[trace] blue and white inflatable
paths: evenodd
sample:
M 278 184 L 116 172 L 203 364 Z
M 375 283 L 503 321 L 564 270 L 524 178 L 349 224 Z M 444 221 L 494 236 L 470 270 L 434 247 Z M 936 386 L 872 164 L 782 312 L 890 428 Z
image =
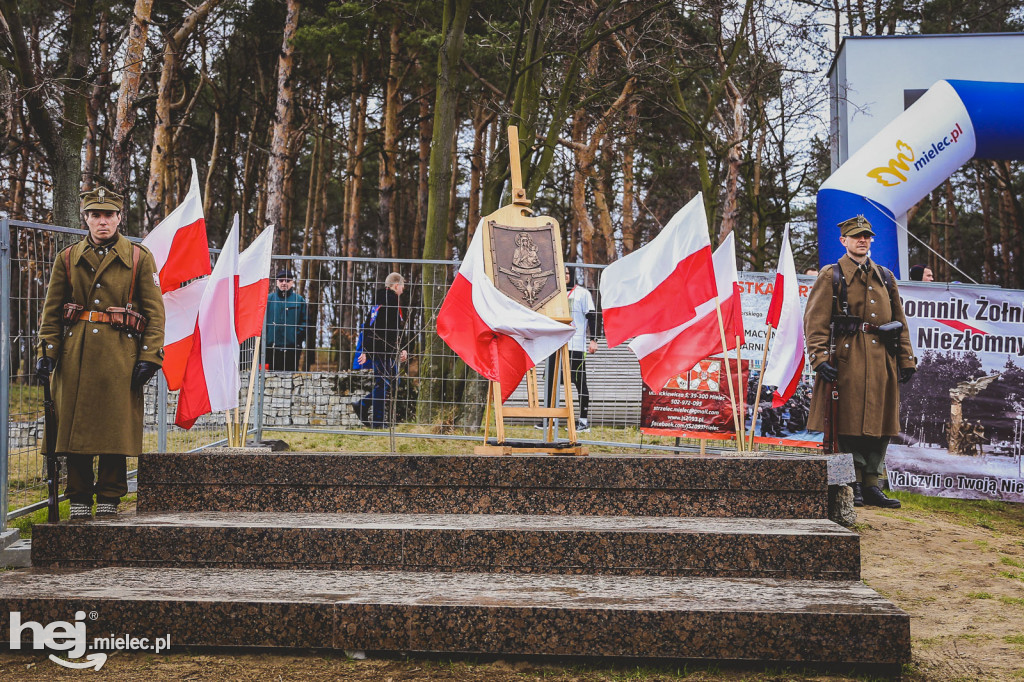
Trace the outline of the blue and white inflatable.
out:
M 1024 84 L 957 80 L 944 80 L 936 83 L 910 107 L 892 121 L 826 180 L 817 193 L 819 264 L 835 263 L 846 252 L 839 240 L 838 223 L 862 213 L 872 224 L 876 235 L 870 252 L 873 260 L 899 273 L 899 256 L 896 219 L 972 158 L 1003 160 L 1024 158 Z

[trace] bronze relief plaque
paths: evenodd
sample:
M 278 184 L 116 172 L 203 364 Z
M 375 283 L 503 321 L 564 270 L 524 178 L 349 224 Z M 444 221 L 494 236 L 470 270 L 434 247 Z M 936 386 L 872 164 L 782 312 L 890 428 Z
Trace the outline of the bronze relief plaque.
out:
M 555 249 L 555 227 L 553 223 L 528 227 L 504 226 L 490 219 L 487 223 L 495 285 L 499 291 L 532 310 L 538 310 L 559 293 L 558 256 Z

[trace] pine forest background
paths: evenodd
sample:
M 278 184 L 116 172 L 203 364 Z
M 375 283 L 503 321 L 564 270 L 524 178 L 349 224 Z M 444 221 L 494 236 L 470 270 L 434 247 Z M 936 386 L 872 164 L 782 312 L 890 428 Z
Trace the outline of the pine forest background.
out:
M 197 160 L 211 246 L 220 246 L 235 211 L 241 215 L 243 247 L 267 224 L 279 225 L 275 253 L 396 258 L 461 258 L 479 218 L 509 200 L 507 124 L 519 125 L 525 186 L 536 210 L 561 221 L 566 260 L 606 264 L 646 243 L 684 202 L 703 191 L 714 243 L 734 232 L 743 270 L 772 270 L 785 226 L 794 225 L 799 270 L 815 266 L 814 194 L 829 172 L 826 72 L 842 36 L 1019 31 L 1024 23 L 1024 0 L 774 0 L 698 3 L 615 0 L 383 0 L 360 2 L 317 0 L 0 0 L 0 167 L 4 178 L 0 208 L 14 218 L 78 227 L 79 189 L 102 183 L 126 193 L 125 232 L 144 236 L 186 194 L 191 157 Z M 911 210 L 910 230 L 978 282 L 1024 288 L 1024 218 L 1020 200 L 1024 177 L 1020 163 L 974 161 Z M 910 261 L 927 263 L 941 280 L 966 279 L 912 240 Z M 299 272 L 302 293 L 316 302 L 320 286 Z M 423 303 L 430 310 L 444 292 L 426 290 Z

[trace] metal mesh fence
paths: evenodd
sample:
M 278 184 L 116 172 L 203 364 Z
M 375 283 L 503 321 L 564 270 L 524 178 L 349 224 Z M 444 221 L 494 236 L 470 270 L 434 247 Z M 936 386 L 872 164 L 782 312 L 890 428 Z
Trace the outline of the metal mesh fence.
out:
M 249 374 L 255 370 L 249 421 L 257 439 L 280 432 L 378 435 L 386 433 L 413 438 L 480 439 L 488 383 L 462 362 L 434 333 L 437 312 L 458 268 L 459 262 L 354 258 L 276 256 L 273 263 L 264 332 L 257 361 L 253 363 L 254 339 L 242 344 L 240 412 L 244 410 L 249 392 Z M 42 390 L 34 375 L 36 332 L 52 264 L 59 250 L 82 238 L 86 232 L 4 219 L 3 234 L 10 239 L 4 258 L 10 274 L 4 293 L 8 365 L 5 369 L 6 451 L 9 517 L 37 508 L 45 497 L 44 461 L 41 454 Z M 642 383 L 636 359 L 625 345 L 609 350 L 602 339 L 595 354 L 584 354 L 591 430 L 580 435 L 584 443 L 645 447 L 645 438 L 638 428 Z M 161 375 L 147 387 L 143 452 L 194 450 L 225 442 L 225 414 L 206 414 L 188 432 L 173 425 L 178 394 L 167 391 Z M 359 363 L 361 352 L 373 345 L 364 327 L 382 298 L 388 274 L 398 272 L 406 282 L 399 300 L 402 311 L 390 330 L 400 359 L 392 369 L 373 365 L 374 354 Z M 599 309 L 601 265 L 575 267 L 573 284 L 589 291 Z M 539 440 L 542 434 L 529 419 L 507 420 L 509 437 Z M 508 405 L 526 405 L 525 381 L 508 401 Z M 537 367 L 540 386 L 546 387 L 547 366 L 543 362 Z M 383 401 L 383 413 L 374 414 L 374 396 Z M 660 449 L 671 445 L 671 439 L 654 439 Z M 579 386 L 572 384 L 574 403 L 579 406 Z

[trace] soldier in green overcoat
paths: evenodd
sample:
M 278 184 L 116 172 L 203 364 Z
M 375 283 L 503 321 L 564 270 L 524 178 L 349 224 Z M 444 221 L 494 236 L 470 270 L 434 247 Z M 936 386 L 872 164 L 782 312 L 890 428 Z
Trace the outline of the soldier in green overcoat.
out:
M 141 454 L 144 409 L 143 388 L 161 366 L 163 356 L 164 310 L 154 258 L 144 246 L 133 244 L 119 232 L 123 199 L 105 187 L 82 193 L 81 211 L 89 233 L 84 239 L 60 252 L 54 261 L 40 324 L 36 369 L 40 380 L 51 381 L 58 420 L 55 453 L 67 457 L 67 488 L 72 520 L 90 518 L 95 494 L 98 516 L 116 515 L 118 502 L 127 492 L 127 457 Z M 99 455 L 98 477 L 93 480 L 93 457 Z M 143 327 L 135 313 L 145 320 Z
M 839 223 L 841 240 L 847 251 L 837 263 L 822 268 L 809 294 L 804 317 L 805 334 L 808 358 L 817 375 L 810 408 L 808 429 L 823 431 L 832 396 L 825 384 L 838 380 L 839 405 L 836 428 L 841 451 L 853 453 L 857 482 L 853 485 L 855 506 L 866 504 L 893 508 L 901 506 L 899 501 L 886 497 L 878 485 L 884 471 L 884 457 L 890 438 L 899 433 L 899 384 L 908 381 L 916 370 L 916 360 L 894 275 L 871 261 L 868 255 L 874 233 L 869 222 L 861 215 Z M 835 316 L 842 315 L 836 299 L 842 297 L 834 287 L 833 269 L 841 268 L 841 278 L 847 285 L 847 315 L 859 319 L 855 332 L 835 338 L 835 357 L 830 356 L 830 324 Z M 894 353 L 887 349 L 886 336 L 875 328 L 894 320 L 902 322 Z

